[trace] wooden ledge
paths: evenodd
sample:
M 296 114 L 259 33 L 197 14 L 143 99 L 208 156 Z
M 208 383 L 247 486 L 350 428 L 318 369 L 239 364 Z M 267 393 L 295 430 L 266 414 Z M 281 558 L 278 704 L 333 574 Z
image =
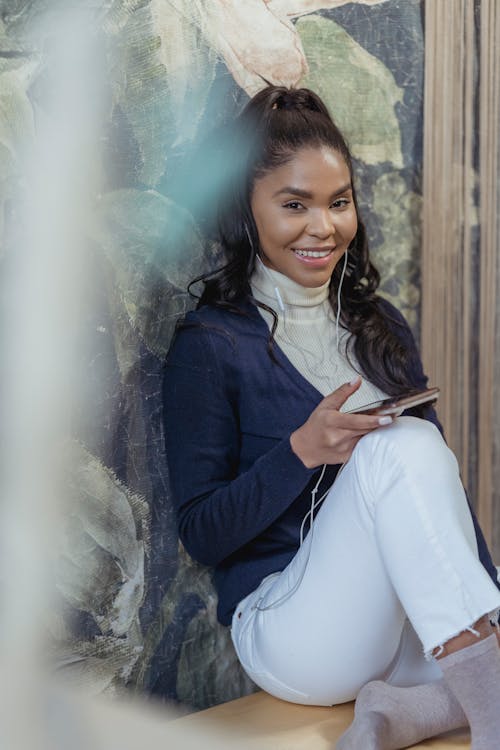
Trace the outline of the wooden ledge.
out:
M 262 750 L 333 750 L 335 742 L 351 722 L 353 715 L 353 702 L 330 708 L 302 706 L 279 700 L 264 692 L 259 692 L 252 695 L 233 701 L 178 719 L 175 723 L 197 730 L 217 728 L 225 730 L 241 739 L 244 746 Z M 467 732 L 452 732 L 435 739 L 425 741 L 413 747 L 418 748 L 429 748 L 445 750 L 470 750 L 470 738 Z

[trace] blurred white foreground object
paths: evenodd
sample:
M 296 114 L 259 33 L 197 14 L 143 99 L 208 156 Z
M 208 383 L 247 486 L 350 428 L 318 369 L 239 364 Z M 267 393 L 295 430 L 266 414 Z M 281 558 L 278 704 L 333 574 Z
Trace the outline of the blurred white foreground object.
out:
M 91 701 L 54 678 L 45 632 L 54 584 L 52 569 L 64 512 L 69 512 L 61 489 L 63 445 L 68 436 L 72 409 L 81 392 L 78 387 L 78 304 L 86 272 L 83 239 L 88 208 L 98 191 L 95 167 L 100 146 L 101 91 L 98 83 L 106 77 L 96 64 L 99 35 L 95 33 L 93 11 L 75 6 L 61 11 L 40 34 L 47 42 L 50 65 L 41 60 L 48 72 L 45 110 L 36 112 L 35 138 L 21 145 L 25 175 L 22 205 L 18 210 L 18 225 L 6 251 L 6 293 L 3 300 L 2 429 L 0 528 L 0 749 L 5 750 L 135 750 L 140 747 L 200 748 L 235 746 L 234 736 L 230 745 L 215 731 L 188 730 L 173 725 L 174 711 L 135 704 Z M 33 39 L 33 49 L 40 48 L 39 40 Z

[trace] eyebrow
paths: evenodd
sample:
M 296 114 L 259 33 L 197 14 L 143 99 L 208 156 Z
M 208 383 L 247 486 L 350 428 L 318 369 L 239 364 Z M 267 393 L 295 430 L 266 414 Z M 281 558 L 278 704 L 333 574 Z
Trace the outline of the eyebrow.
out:
M 313 194 L 308 191 L 292 186 L 285 186 L 277 191 L 273 194 L 273 198 L 281 194 L 289 194 L 298 196 L 307 199 L 313 199 Z M 333 193 L 329 198 L 334 198 L 341 194 L 346 192 L 352 189 L 352 184 L 349 182 Z

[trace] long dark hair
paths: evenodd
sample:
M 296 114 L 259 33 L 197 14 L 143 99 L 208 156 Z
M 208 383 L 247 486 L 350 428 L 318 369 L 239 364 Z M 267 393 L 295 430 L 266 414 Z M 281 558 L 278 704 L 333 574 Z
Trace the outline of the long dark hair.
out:
M 358 217 L 358 229 L 349 247 L 347 264 L 341 292 L 341 323 L 354 337 L 354 353 L 365 376 L 376 385 L 391 395 L 396 395 L 414 386 L 411 380 L 409 353 L 395 331 L 400 322 L 390 314 L 376 293 L 381 278 L 370 260 L 365 226 L 360 218 L 354 180 L 351 154 L 344 138 L 321 99 L 308 88 L 290 89 L 280 86 L 268 85 L 249 101 L 235 122 L 224 158 L 229 171 L 218 201 L 218 235 L 226 261 L 223 267 L 194 279 L 190 286 L 202 280 L 204 288 L 197 305 L 213 305 L 241 313 L 240 301 L 250 298 L 257 305 L 269 311 L 274 319 L 268 346 L 271 355 L 277 321 L 276 312 L 251 296 L 250 280 L 259 247 L 259 237 L 250 206 L 255 180 L 292 159 L 297 151 L 305 147 L 328 146 L 342 155 L 350 172 L 353 199 Z M 329 297 L 334 310 L 337 305 L 337 292 L 344 262 L 338 262 L 334 270 L 329 287 Z

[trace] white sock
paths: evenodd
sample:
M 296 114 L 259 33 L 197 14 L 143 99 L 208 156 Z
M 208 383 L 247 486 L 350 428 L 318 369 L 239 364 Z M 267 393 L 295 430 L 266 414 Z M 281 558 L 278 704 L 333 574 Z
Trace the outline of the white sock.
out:
M 336 750 L 400 750 L 442 733 L 467 726 L 467 719 L 457 699 L 443 680 L 412 687 L 395 687 L 381 681 L 368 682 L 359 692 L 355 705 L 355 719 L 349 728 L 342 736 L 336 746 Z
M 444 679 L 462 707 L 471 728 L 472 740 L 471 750 L 491 750 L 500 747 L 500 650 L 496 635 L 494 634 L 486 638 L 440 659 L 439 664 L 443 672 Z

